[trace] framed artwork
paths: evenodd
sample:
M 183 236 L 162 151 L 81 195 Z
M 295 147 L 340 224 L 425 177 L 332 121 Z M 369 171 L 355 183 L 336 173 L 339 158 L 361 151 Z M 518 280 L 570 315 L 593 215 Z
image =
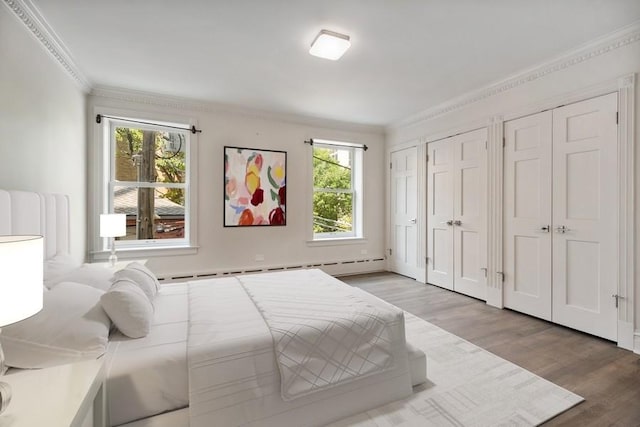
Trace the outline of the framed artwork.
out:
M 226 146 L 224 150 L 224 227 L 251 226 L 286 226 L 286 152 Z

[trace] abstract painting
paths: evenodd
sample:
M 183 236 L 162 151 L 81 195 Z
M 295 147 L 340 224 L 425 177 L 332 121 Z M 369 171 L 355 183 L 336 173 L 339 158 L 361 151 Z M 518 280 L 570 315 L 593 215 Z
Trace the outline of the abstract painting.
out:
M 286 226 L 286 152 L 225 146 L 224 151 L 224 192 L 225 196 L 224 211 L 224 227 L 249 226 Z

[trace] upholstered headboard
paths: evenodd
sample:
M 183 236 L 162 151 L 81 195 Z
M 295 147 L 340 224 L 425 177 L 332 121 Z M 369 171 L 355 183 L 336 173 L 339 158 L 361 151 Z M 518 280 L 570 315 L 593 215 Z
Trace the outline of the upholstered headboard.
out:
M 27 235 L 31 234 L 44 236 L 44 258 L 49 259 L 58 254 L 70 254 L 69 200 L 66 195 L 7 190 L 0 190 L 0 235 Z

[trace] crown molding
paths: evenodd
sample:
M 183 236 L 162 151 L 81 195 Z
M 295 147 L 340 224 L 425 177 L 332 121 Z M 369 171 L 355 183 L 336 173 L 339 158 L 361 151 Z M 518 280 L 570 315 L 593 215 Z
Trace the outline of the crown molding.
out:
M 383 135 L 385 130 L 384 126 L 354 123 L 286 113 L 258 109 L 230 104 L 219 103 L 208 101 L 200 101 L 188 98 L 156 94 L 142 91 L 120 88 L 101 86 L 94 86 L 90 92 L 90 96 L 138 104 L 183 110 L 209 113 L 236 114 L 255 118 L 278 121 L 300 125 L 328 128 L 346 131 Z
M 633 23 L 605 36 L 596 39 L 543 63 L 521 71 L 504 79 L 450 100 L 401 120 L 392 123 L 386 127 L 387 131 L 417 124 L 455 111 L 467 106 L 539 79 L 555 72 L 560 71 L 631 44 L 640 41 L 640 20 Z
M 5 6 L 9 8 L 19 20 L 63 68 L 79 87 L 83 92 L 88 93 L 91 89 L 91 85 L 89 81 L 73 60 L 69 51 L 34 4 L 29 0 L 4 0 Z

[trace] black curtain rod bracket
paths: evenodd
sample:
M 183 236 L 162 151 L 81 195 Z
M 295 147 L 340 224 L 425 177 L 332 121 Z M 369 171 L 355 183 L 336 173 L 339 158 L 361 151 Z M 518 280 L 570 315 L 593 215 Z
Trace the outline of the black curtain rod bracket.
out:
M 366 152 L 368 150 L 368 146 L 363 144 L 364 145 L 349 145 L 335 144 L 327 143 L 323 142 L 322 145 L 332 146 L 339 147 L 345 147 L 358 148 L 362 149 Z M 313 146 L 314 144 L 313 138 L 308 140 L 305 140 L 304 143 Z
M 96 116 L 96 123 L 99 124 L 102 122 L 102 118 L 107 118 L 119 120 L 129 122 L 141 124 L 160 126 L 167 128 L 182 130 L 189 131 L 193 134 L 202 133 L 202 129 L 196 129 L 195 125 L 193 125 L 189 128 L 157 124 L 159 123 L 154 123 L 129 119 L 98 114 Z

